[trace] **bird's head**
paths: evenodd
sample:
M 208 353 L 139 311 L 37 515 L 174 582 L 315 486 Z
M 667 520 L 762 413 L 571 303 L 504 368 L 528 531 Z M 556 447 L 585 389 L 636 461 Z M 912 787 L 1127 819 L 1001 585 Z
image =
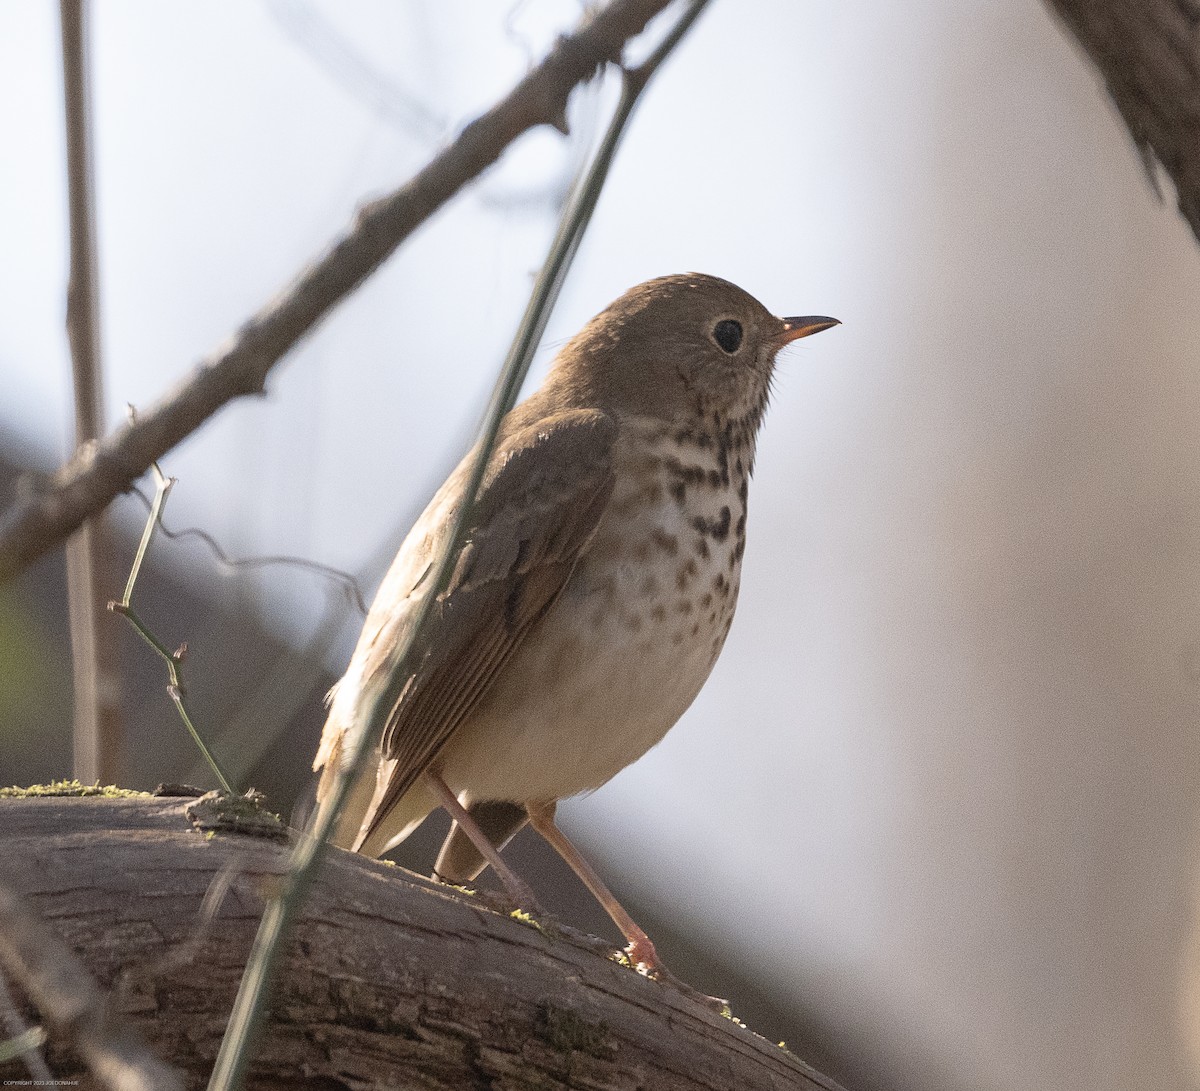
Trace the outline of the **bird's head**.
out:
M 766 405 L 776 354 L 788 343 L 839 324 L 837 320 L 821 316 L 778 318 L 738 286 L 717 277 L 694 273 L 662 277 L 636 285 L 598 314 L 565 346 L 554 363 L 554 378 L 572 389 L 573 398 L 585 400 L 618 417 L 649 417 L 674 426 L 693 426 L 698 422 L 753 421 L 755 427 Z

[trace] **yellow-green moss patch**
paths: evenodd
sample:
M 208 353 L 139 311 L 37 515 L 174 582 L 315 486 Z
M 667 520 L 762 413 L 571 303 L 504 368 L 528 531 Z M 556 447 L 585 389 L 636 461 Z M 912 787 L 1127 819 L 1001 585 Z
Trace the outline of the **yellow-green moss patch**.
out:
M 509 916 L 513 919 L 534 929 L 543 934 L 547 934 L 543 924 L 526 911 L 521 909 L 515 909 L 510 912 Z
M 63 780 L 26 787 L 12 787 L 0 788 L 0 798 L 75 797 L 96 797 L 120 799 L 125 798 L 149 798 L 151 793 L 121 788 L 115 786 L 85 785 L 76 780 Z
M 261 793 L 251 789 L 242 795 L 233 796 L 217 791 L 209 792 L 195 800 L 185 808 L 185 812 L 195 829 L 210 832 L 237 833 L 285 840 L 288 836 L 287 828 L 280 816 L 263 807 L 264 799 Z

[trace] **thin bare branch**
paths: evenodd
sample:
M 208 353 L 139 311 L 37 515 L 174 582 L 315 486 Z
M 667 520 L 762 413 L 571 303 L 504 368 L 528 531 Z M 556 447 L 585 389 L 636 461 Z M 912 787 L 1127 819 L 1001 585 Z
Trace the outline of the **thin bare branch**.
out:
M 118 1091 L 182 1091 L 183 1083 L 178 1073 L 155 1056 L 136 1033 L 113 1010 L 106 997 L 81 962 L 13 891 L 0 883 L 0 964 L 47 1020 L 84 1059 L 102 1087 Z
M 180 388 L 89 451 L 80 452 L 39 491 L 18 500 L 0 519 L 0 581 L 7 579 L 60 541 L 124 491 L 156 461 L 234 397 L 261 393 L 272 366 L 458 191 L 502 156 L 506 148 L 525 132 L 544 123 L 563 129 L 567 99 L 575 86 L 592 76 L 605 62 L 618 59 L 625 44 L 672 0 L 613 0 L 566 37 L 497 104 L 466 127 L 451 144 L 405 185 L 387 196 L 362 207 L 349 231 L 274 299 L 242 325 Z
M 70 253 L 66 324 L 72 359 L 76 452 L 86 450 L 103 435 L 104 423 L 94 196 L 87 0 L 60 0 Z M 103 610 L 112 568 L 104 514 L 100 510 L 69 540 L 67 552 L 67 576 L 74 687 L 74 774 L 81 780 L 111 782 L 117 778 L 120 750 L 120 695 L 115 642 L 104 626 Z

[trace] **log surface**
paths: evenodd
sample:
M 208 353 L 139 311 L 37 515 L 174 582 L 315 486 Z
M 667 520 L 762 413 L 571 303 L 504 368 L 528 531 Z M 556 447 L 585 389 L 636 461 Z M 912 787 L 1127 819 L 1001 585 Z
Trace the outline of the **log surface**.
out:
M 837 1091 L 837 1085 L 777 1046 L 672 989 L 613 961 L 609 945 L 562 929 L 541 930 L 486 907 L 479 899 L 386 865 L 332 849 L 301 915 L 247 1086 L 252 1089 L 428 1088 L 449 1091 L 557 1091 L 563 1089 L 641 1091 Z M 163 1058 L 182 1068 L 197 1089 L 206 1083 L 262 909 L 262 896 L 285 866 L 287 843 L 233 833 L 204 834 L 185 815 L 188 798 L 0 798 L 0 853 L 5 875 L 74 951 Z M 81 1061 L 51 1044 L 47 1056 L 58 1078 L 89 1081 Z M 207 891 L 222 871 L 234 877 L 214 917 L 202 927 L 200 909 Z M 0 1080 L 22 1077 L 16 1062 L 0 1066 Z

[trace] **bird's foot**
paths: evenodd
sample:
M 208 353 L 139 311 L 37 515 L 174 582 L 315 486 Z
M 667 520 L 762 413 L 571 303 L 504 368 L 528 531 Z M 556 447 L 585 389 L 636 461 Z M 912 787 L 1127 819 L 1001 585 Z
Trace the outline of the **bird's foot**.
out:
M 529 886 L 509 871 L 507 876 L 501 876 L 506 896 L 511 903 L 511 911 L 523 913 L 531 918 L 541 918 L 547 915 Z
M 644 936 L 629 943 L 624 950 L 624 954 L 632 965 L 636 968 L 650 971 L 665 970 L 660 961 L 653 943 L 648 938 Z
M 630 943 L 625 949 L 625 955 L 635 968 L 674 988 L 686 996 L 705 1007 L 719 1014 L 729 1012 L 729 1005 L 727 1000 L 705 994 L 686 983 L 668 970 L 659 958 L 653 944 L 648 938 L 642 937 Z

